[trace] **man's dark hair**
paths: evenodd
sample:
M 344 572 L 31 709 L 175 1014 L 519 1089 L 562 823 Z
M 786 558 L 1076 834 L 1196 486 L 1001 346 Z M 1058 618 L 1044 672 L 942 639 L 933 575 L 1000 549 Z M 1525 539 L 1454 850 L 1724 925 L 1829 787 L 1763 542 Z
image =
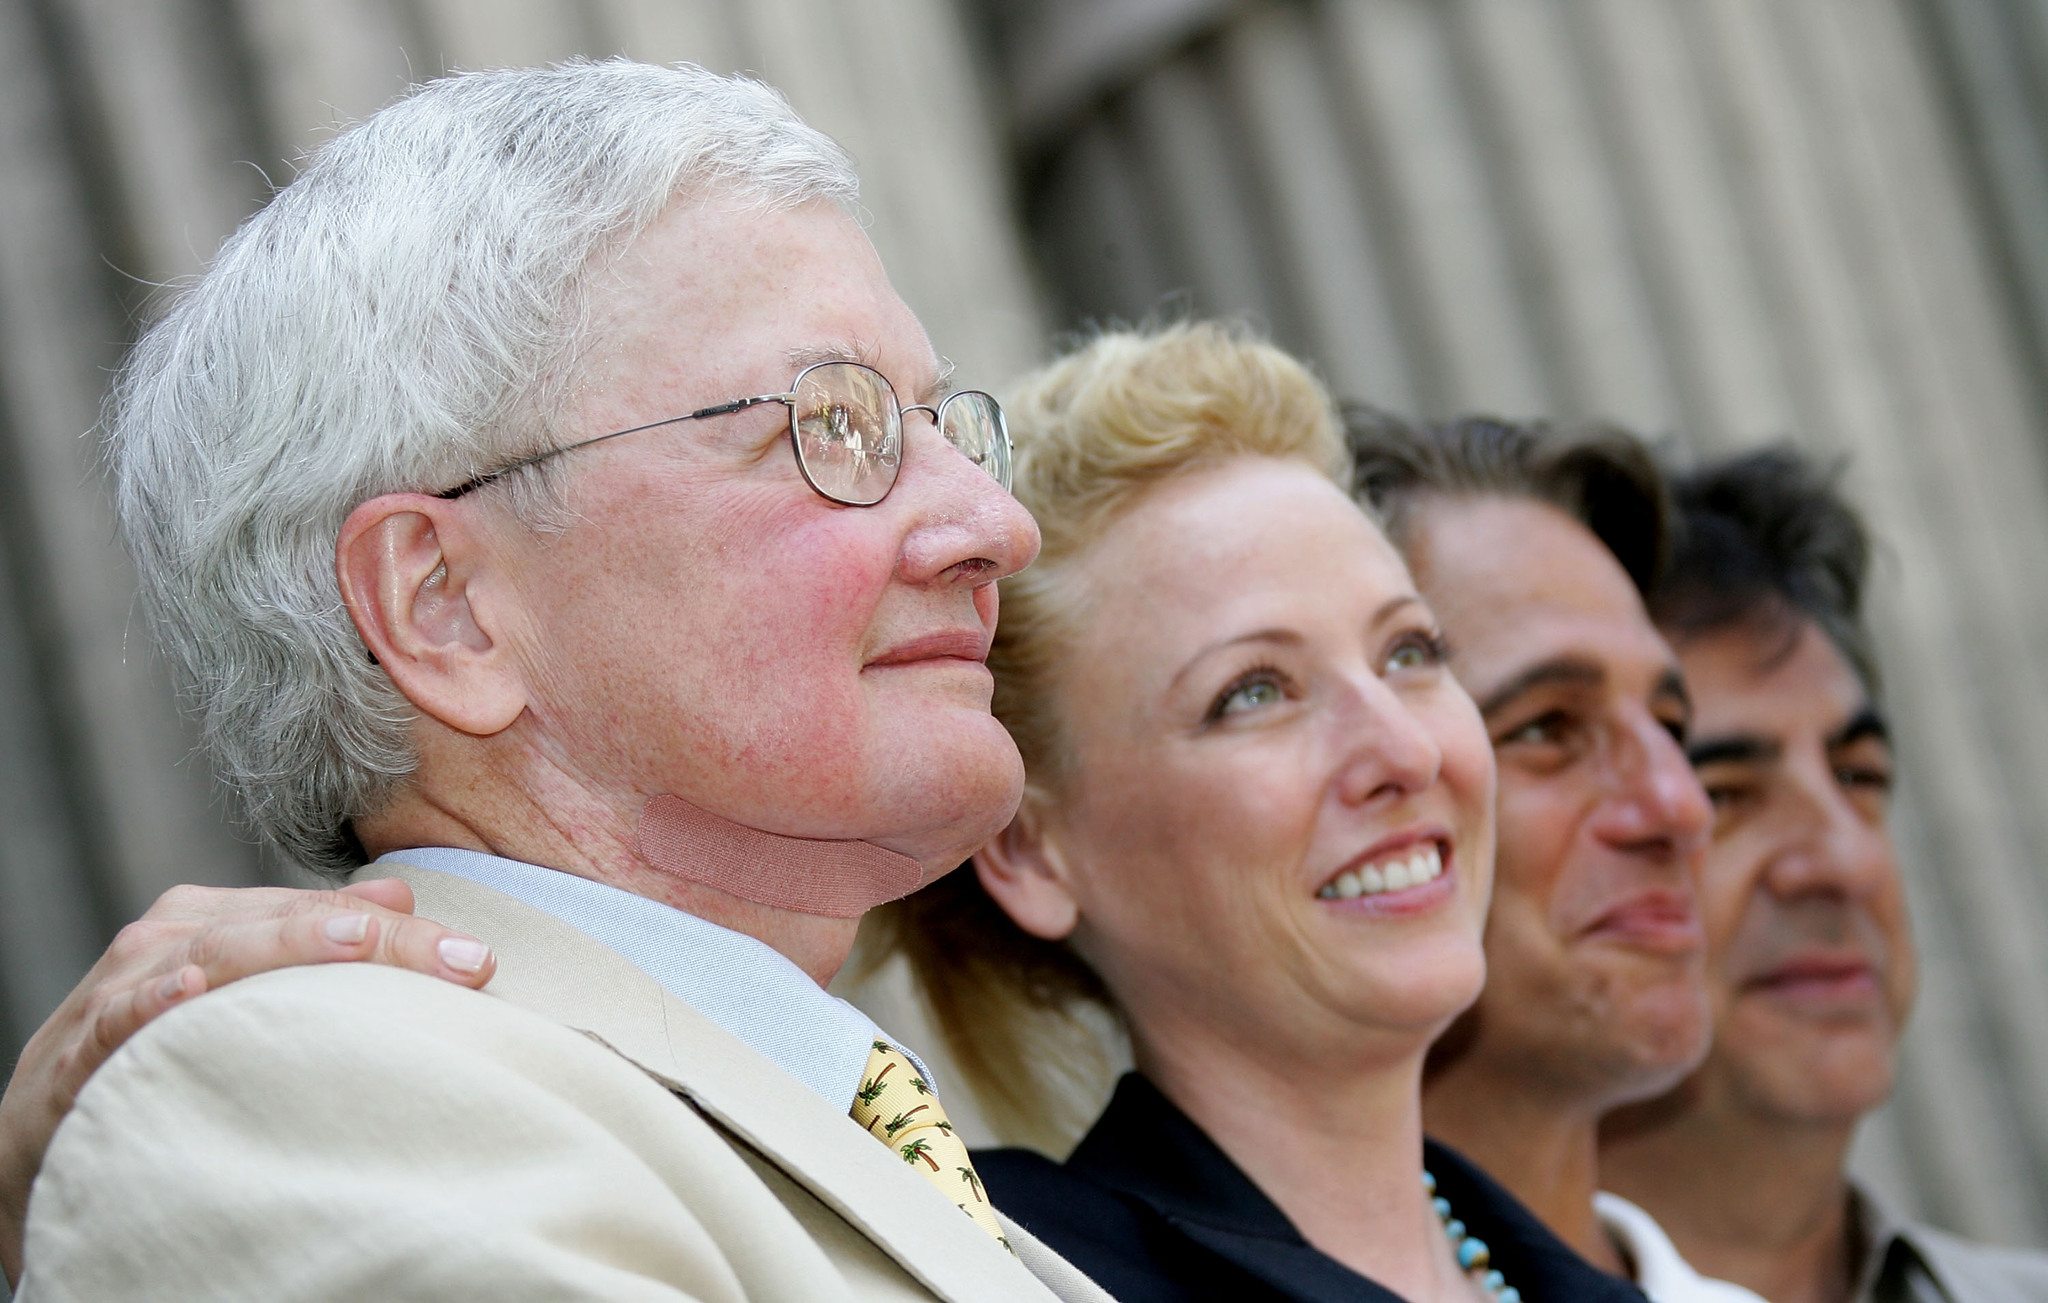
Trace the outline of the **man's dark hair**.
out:
M 1662 474 L 1641 439 L 1613 426 L 1564 427 L 1469 416 L 1435 423 L 1413 421 L 1366 405 L 1349 405 L 1342 415 L 1355 462 L 1355 495 L 1380 517 L 1396 545 L 1406 548 L 1410 518 L 1417 505 L 1432 497 L 1499 496 L 1545 502 L 1582 523 L 1611 551 L 1645 598 L 1654 590 L 1671 538 L 1671 510 Z
M 1871 547 L 1862 520 L 1837 489 L 1842 466 L 1818 466 L 1792 447 L 1782 445 L 1737 455 L 1670 478 L 1679 516 L 1678 538 L 1668 567 L 1650 602 L 1657 624 L 1681 640 L 1750 623 L 1783 630 L 1789 647 L 1803 620 L 1811 620 L 1845 657 L 1872 695 L 1878 691 L 1878 671 L 1871 640 L 1862 620 L 1862 603 Z

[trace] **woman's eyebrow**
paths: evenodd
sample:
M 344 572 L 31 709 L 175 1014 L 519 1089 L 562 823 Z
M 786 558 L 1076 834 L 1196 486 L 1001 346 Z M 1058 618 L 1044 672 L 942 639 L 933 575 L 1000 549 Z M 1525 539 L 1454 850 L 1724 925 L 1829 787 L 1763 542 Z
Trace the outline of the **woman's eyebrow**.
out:
M 1249 643 L 1263 643 L 1287 646 L 1300 646 L 1305 639 L 1299 631 L 1281 627 L 1273 627 L 1227 638 L 1205 646 L 1190 656 L 1168 684 L 1168 691 L 1172 691 L 1200 663 L 1217 653 Z
M 1421 606 L 1423 601 L 1418 594 L 1403 594 L 1390 599 L 1379 606 L 1372 614 L 1367 627 L 1376 627 L 1384 623 L 1395 614 L 1410 605 Z

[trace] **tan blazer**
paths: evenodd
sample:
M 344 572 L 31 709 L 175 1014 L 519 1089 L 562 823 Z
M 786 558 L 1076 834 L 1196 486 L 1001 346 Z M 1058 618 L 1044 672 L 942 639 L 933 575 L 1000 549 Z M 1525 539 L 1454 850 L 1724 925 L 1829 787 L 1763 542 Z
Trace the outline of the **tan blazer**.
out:
M 789 1303 L 915 1299 L 1109 1303 L 1107 1294 L 1007 1219 L 1016 1258 L 1002 1250 L 913 1169 L 798 1082 L 674 997 L 621 956 L 541 911 L 461 878 L 400 866 L 424 914 L 490 942 L 501 966 L 484 994 L 398 970 L 355 964 L 283 970 L 240 982 L 169 1013 L 132 1040 L 95 1075 L 56 1134 L 31 1198 L 21 1302 L 393 1300 L 785 1300 Z

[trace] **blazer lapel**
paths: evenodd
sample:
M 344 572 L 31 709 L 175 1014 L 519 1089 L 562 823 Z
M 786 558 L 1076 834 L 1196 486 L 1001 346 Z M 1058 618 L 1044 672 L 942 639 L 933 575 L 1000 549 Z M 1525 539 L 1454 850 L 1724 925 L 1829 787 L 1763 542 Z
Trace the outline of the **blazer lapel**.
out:
M 763 1056 L 673 996 L 624 957 L 546 913 L 467 879 L 389 861 L 365 869 L 358 877 L 396 876 L 413 886 L 419 913 L 482 938 L 494 947 L 500 964 L 487 992 L 601 1040 L 755 1149 L 853 1225 L 942 1299 L 1045 1302 L 1047 1288 L 894 1153 Z

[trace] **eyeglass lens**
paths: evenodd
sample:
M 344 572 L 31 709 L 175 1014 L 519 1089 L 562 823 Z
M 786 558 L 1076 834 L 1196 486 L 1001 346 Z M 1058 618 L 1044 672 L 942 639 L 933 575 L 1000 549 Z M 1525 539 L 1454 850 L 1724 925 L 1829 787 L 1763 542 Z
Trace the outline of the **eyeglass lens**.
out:
M 878 371 L 857 363 L 824 363 L 807 368 L 797 383 L 792 415 L 800 464 L 811 484 L 828 498 L 852 505 L 873 505 L 886 496 L 896 479 L 902 456 L 902 414 L 894 389 Z M 1001 408 L 994 398 L 977 390 L 952 394 L 937 409 L 939 433 L 956 449 L 1007 489 L 1010 483 L 1010 445 Z
M 938 407 L 939 430 L 950 444 L 1008 490 L 1011 482 L 1010 445 L 1001 408 L 994 398 L 980 391 L 965 391 L 952 395 Z
M 852 505 L 870 505 L 880 502 L 894 484 L 901 458 L 902 433 L 899 405 L 886 379 L 869 367 L 848 363 L 816 365 L 803 372 L 796 389 L 792 415 L 800 463 L 812 486 L 829 498 Z

